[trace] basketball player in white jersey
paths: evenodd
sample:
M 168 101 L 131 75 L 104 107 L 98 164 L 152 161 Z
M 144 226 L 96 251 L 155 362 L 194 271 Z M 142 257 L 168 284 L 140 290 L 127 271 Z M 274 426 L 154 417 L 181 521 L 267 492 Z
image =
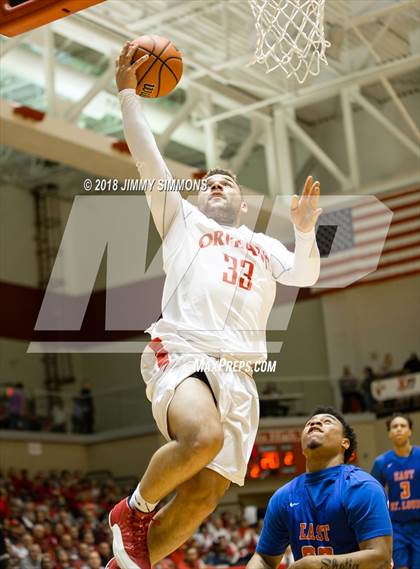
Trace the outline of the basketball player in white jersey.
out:
M 215 508 L 232 481 L 243 486 L 248 462 L 258 427 L 258 395 L 252 376 L 252 364 L 267 358 L 265 338 L 266 324 L 276 294 L 276 283 L 300 287 L 313 285 L 319 277 L 320 260 L 315 238 L 314 226 L 322 210 L 318 206 L 320 185 L 309 176 L 302 197 L 293 196 L 290 215 L 295 229 L 295 252 L 290 252 L 278 241 L 263 234 L 257 234 L 239 223 L 247 208 L 235 176 L 227 170 L 214 170 L 207 173 L 207 190 L 200 192 L 197 208 L 182 198 L 178 192 L 159 191 L 157 184 L 146 196 L 157 229 L 163 240 L 163 262 L 166 275 L 160 320 L 148 329 L 152 339 L 142 355 L 142 373 L 155 420 L 167 443 L 154 454 L 144 475 L 132 496 L 119 502 L 110 513 L 114 556 L 109 566 L 125 569 L 146 569 L 176 549 L 192 535 L 196 528 Z M 142 178 L 167 181 L 171 177 L 144 116 L 140 101 L 136 94 L 136 70 L 148 56 L 131 63 L 136 48 L 127 43 L 116 62 L 116 80 L 120 95 L 125 137 Z M 221 357 L 237 363 L 245 361 L 251 366 L 239 372 L 220 366 Z M 155 514 L 157 504 L 174 490 L 176 496 Z

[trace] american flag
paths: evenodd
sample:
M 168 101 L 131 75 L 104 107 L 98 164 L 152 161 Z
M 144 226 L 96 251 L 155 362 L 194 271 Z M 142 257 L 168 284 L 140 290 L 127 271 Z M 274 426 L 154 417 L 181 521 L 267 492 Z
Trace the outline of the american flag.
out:
M 321 255 L 321 272 L 319 280 L 310 293 L 315 294 L 328 292 L 324 289 L 337 289 L 345 286 L 376 283 L 420 273 L 420 189 L 412 189 L 384 193 L 376 198 L 372 196 L 362 196 L 344 204 L 345 197 L 338 198 L 336 203 L 330 204 L 320 218 L 317 229 L 317 240 Z

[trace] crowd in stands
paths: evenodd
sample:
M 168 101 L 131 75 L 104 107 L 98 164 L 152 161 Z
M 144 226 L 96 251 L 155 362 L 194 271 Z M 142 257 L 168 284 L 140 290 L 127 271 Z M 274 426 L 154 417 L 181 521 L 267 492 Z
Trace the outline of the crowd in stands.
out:
M 354 374 L 348 365 L 344 366 L 339 382 L 342 399 L 342 413 L 364 412 L 366 411 L 373 412 L 379 415 L 386 415 L 398 410 L 403 411 L 397 406 L 402 404 L 405 411 L 411 411 L 416 409 L 419 402 L 414 400 L 400 401 L 390 400 L 384 403 L 377 402 L 373 397 L 371 391 L 372 382 L 378 379 L 385 379 L 403 375 L 416 373 L 420 372 L 420 358 L 413 352 L 400 368 L 394 365 L 393 357 L 390 353 L 386 353 L 382 361 L 376 368 L 366 365 L 363 369 L 363 375 L 360 379 Z
M 89 434 L 94 432 L 94 401 L 90 387 L 86 384 L 76 396 L 72 397 L 71 410 L 68 414 L 62 398 L 57 394 L 44 394 L 44 414 L 38 409 L 35 398 L 28 396 L 22 383 L 8 385 L 0 390 L 0 429 L 60 432 L 71 432 L 77 434 Z
M 26 471 L 10 471 L 6 474 L 0 473 L 0 529 L 4 535 L 9 556 L 9 567 L 19 569 L 103 569 L 111 556 L 111 535 L 108 525 L 108 514 L 113 505 L 123 496 L 129 493 L 128 488 L 120 488 L 111 478 L 99 483 L 76 472 L 51 472 L 47 475 L 40 472 L 32 478 Z M 227 565 L 245 565 L 255 551 L 261 523 L 250 524 L 241 513 L 217 512 L 206 520 L 193 537 L 182 547 L 157 565 L 155 569 L 203 569 L 208 566 Z M 281 567 L 286 568 L 289 562 L 285 561 Z

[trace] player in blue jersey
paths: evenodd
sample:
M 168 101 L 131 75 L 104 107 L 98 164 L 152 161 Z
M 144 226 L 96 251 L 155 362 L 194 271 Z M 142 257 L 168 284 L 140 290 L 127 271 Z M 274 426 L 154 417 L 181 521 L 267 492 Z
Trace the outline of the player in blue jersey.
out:
M 288 569 L 389 569 L 392 565 L 391 553 L 392 547 L 392 529 L 384 490 L 374 478 L 357 467 L 347 464 L 356 447 L 356 437 L 352 428 L 335 409 L 328 407 L 318 407 L 304 426 L 301 439 L 303 452 L 306 458 L 307 472 L 299 476 L 275 492 L 269 503 L 256 552 L 248 564 L 247 569 L 275 569 L 279 564 L 286 547 L 290 544 L 296 561 Z
M 389 499 L 390 514 L 394 532 L 393 555 L 395 569 L 420 569 L 420 447 L 411 445 L 410 440 L 412 433 L 412 422 L 410 418 L 402 414 L 395 414 L 386 423 L 393 449 L 379 456 L 373 465 L 372 474 L 387 490 Z

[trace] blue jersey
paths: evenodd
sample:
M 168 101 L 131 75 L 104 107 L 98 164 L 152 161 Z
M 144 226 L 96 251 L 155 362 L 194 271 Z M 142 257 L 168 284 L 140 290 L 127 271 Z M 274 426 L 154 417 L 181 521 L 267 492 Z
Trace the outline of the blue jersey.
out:
M 420 521 L 420 447 L 414 446 L 409 456 L 405 457 L 400 457 L 392 450 L 381 455 L 376 459 L 371 473 L 383 486 L 387 488 L 391 518 L 393 522 L 405 522 Z
M 290 543 L 296 561 L 307 555 L 329 555 L 350 553 L 359 550 L 359 543 L 380 536 L 392 535 L 392 528 L 384 490 L 374 478 L 357 467 L 348 465 L 341 465 L 316 472 L 303 474 L 276 491 L 269 502 L 262 531 L 257 548 L 258 553 L 273 556 L 281 555 Z

